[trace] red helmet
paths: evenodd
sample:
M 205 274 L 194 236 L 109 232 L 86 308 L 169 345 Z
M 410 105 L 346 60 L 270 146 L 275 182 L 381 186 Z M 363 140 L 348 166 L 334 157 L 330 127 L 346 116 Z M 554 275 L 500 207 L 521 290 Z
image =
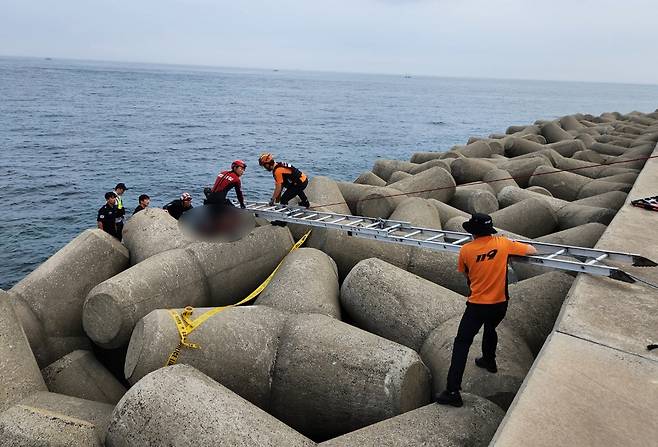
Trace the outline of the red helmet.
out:
M 235 169 L 237 167 L 241 167 L 245 170 L 247 166 L 245 162 L 239 159 L 232 162 L 231 169 Z

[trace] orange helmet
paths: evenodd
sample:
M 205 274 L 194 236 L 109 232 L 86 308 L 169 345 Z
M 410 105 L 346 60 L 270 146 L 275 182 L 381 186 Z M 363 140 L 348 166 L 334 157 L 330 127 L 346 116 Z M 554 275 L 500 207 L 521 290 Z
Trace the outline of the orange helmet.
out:
M 273 155 L 270 153 L 262 153 L 259 157 L 259 165 L 262 166 L 263 166 L 272 162 L 273 162 Z

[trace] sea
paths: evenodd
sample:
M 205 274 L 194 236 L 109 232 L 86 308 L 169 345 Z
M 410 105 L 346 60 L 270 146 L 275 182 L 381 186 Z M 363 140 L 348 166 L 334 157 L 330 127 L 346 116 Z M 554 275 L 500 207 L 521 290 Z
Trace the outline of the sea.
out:
M 243 159 L 248 165 L 242 180 L 247 200 L 266 200 L 274 187 L 271 175 L 256 164 L 260 152 L 272 152 L 277 160 L 290 162 L 311 177 L 322 175 L 351 182 L 379 158 L 408 160 L 416 151 L 442 151 L 466 142 L 469 137 L 503 133 L 507 127 L 579 112 L 597 114 L 604 112 L 654 111 L 658 105 L 658 85 L 451 78 L 418 76 L 296 71 L 281 68 L 261 69 L 161 65 L 38 58 L 0 57 L 0 288 L 7 290 L 86 228 L 95 228 L 97 211 L 104 203 L 104 193 L 123 181 L 129 188 L 124 197 L 125 207 L 132 211 L 140 194 L 149 194 L 152 206 L 161 207 L 185 191 L 191 193 L 197 206 L 202 204 L 202 188 L 212 184 L 218 172 L 229 168 L 234 159 Z

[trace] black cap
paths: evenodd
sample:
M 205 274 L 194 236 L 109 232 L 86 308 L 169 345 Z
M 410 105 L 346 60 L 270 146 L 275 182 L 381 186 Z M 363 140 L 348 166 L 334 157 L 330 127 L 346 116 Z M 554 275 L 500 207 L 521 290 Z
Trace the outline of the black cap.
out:
M 125 184 L 121 182 L 116 185 L 115 190 L 118 189 L 122 189 L 126 191 L 128 190 L 128 189 Z
M 469 220 L 463 223 L 463 228 L 468 232 L 475 235 L 486 235 L 498 233 L 493 226 L 493 222 L 491 216 L 483 213 L 474 213 Z
M 105 198 L 106 200 L 112 197 L 116 197 L 116 194 L 112 191 L 110 191 L 105 193 Z

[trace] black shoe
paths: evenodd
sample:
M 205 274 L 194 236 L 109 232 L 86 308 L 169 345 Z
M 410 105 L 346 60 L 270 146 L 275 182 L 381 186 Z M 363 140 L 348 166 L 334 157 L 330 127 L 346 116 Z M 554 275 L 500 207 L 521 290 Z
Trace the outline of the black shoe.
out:
M 451 391 L 445 390 L 437 396 L 435 400 L 437 404 L 446 405 L 450 405 L 454 407 L 463 407 L 463 402 L 459 391 Z
M 479 357 L 475 359 L 475 364 L 479 367 L 487 370 L 488 372 L 493 373 L 497 373 L 497 366 L 495 360 L 493 362 L 487 361 L 482 357 Z
M 300 201 L 300 203 L 299 204 L 305 208 L 307 208 L 307 210 L 310 206 L 310 202 L 308 201 Z

